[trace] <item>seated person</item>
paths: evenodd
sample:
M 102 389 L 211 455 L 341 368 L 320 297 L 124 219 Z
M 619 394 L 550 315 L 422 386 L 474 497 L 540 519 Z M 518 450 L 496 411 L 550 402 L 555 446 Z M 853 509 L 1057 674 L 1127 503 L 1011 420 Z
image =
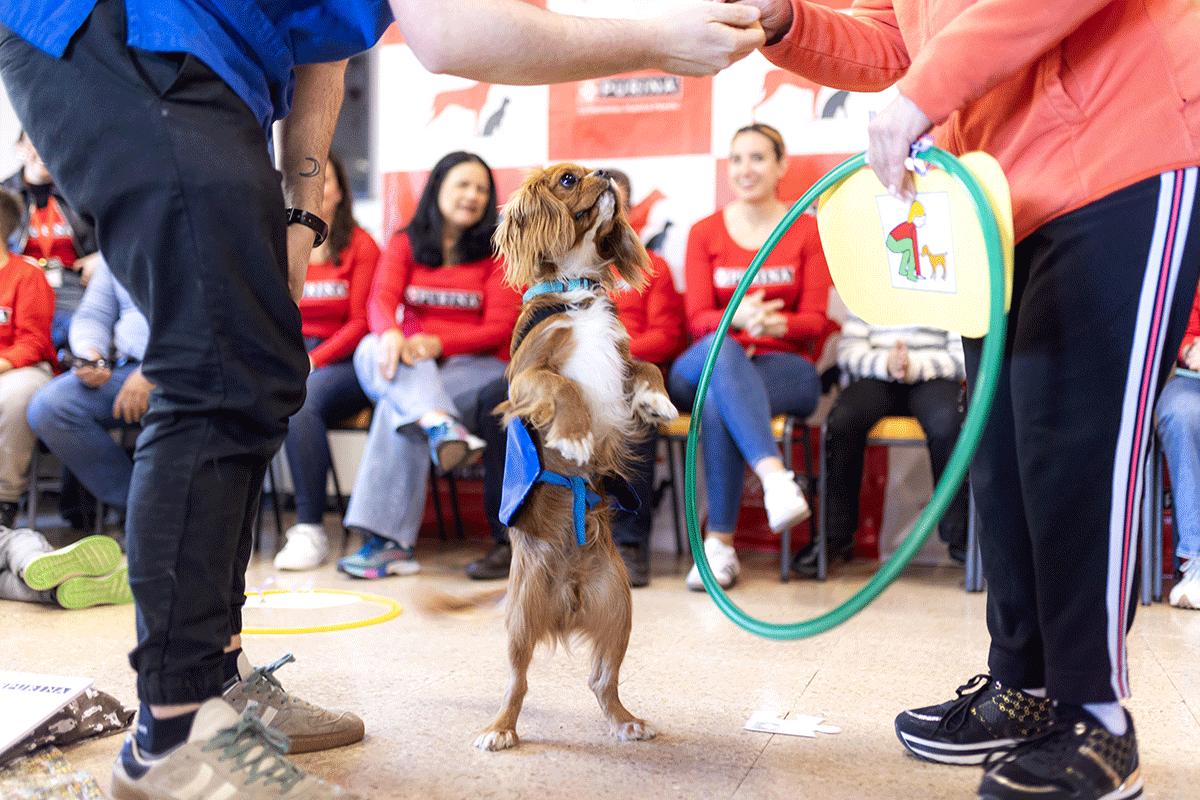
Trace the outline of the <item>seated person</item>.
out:
M 319 566 L 328 555 L 328 541 L 323 522 L 327 496 L 326 488 L 331 459 L 328 440 L 328 427 L 352 416 L 370 405 L 357 380 L 351 357 L 368 329 L 367 301 L 380 252 L 372 237 L 353 218 L 353 197 L 343 164 L 337 156 L 330 155 L 324 183 L 323 208 L 331 211 L 329 238 L 312 252 L 299 308 L 311 365 L 304 405 L 289 421 L 285 449 L 295 492 L 296 524 L 286 532 L 286 543 L 273 560 L 276 569 L 305 570 Z
M 656 364 L 663 370 L 684 347 L 686 335 L 682 299 L 674 286 L 669 265 L 660 255 L 650 252 L 652 278 L 647 288 L 640 294 L 623 285 L 612 297 L 619 318 L 630 335 L 630 352 L 633 357 Z M 508 575 L 512 555 L 506 530 L 499 520 L 505 449 L 505 434 L 492 410 L 507 397 L 507 382 L 500 377 L 480 393 L 478 431 L 489 447 L 485 452 L 485 505 L 494 540 L 493 548 L 486 556 L 468 565 L 467 574 L 474 579 L 500 579 Z M 642 502 L 637 512 L 615 511 L 613 518 L 613 534 L 634 587 L 648 586 L 650 575 L 650 547 L 654 466 L 656 462 L 657 431 L 652 429 L 646 439 L 638 442 L 634 451 L 636 472 L 630 483 Z M 617 169 L 608 169 L 624 201 L 628 206 L 631 190 L 629 177 Z
M 27 408 L 34 394 L 51 380 L 55 353 L 51 340 L 51 323 L 54 311 L 54 293 L 41 269 L 31 260 L 6 249 L 0 254 L 0 526 L 13 527 L 19 500 L 28 487 L 28 471 L 36 440 L 26 418 Z M 7 191 L 0 190 L 0 242 L 7 242 L 20 223 L 21 210 L 18 199 Z
M 1200 375 L 1189 374 L 1200 371 L 1200 294 L 1198 294 L 1192 308 L 1186 334 L 1178 356 L 1178 366 L 1190 372 L 1178 373 L 1168 381 L 1158 401 L 1156 412 L 1158 434 L 1170 473 L 1173 506 L 1176 556 L 1181 562 L 1182 579 L 1176 583 L 1169 595 L 1169 603 L 1176 608 L 1200 609 Z
M 496 190 L 490 168 L 476 155 L 457 151 L 442 158 L 433 169 L 408 228 L 392 237 L 381 261 L 367 306 L 371 334 L 362 339 L 353 360 L 361 387 L 377 406 L 344 523 L 364 536 L 363 549 L 337 562 L 339 570 L 359 578 L 380 578 L 390 574 L 411 574 L 420 570 L 412 552 L 423 517 L 430 459 L 444 473 L 479 455 L 486 444 L 470 433 L 464 423 L 477 419 L 479 391 L 503 374 L 511 334 L 521 300 L 504 282 L 502 269 L 493 256 L 491 240 L 497 221 Z
M 131 456 L 109 435 L 112 430 L 138 426 L 147 409 L 153 384 L 142 375 L 141 363 L 145 355 L 149 334 L 148 323 L 124 288 L 115 279 L 103 259 L 97 265 L 70 326 L 70 349 L 76 357 L 90 361 L 104 360 L 103 366 L 80 365 L 54 379 L 31 400 L 27 417 L 34 432 L 95 498 L 124 515 L 133 467 Z
M 772 415 L 786 413 L 807 418 L 820 398 L 820 380 L 814 365 L 802 353 L 827 332 L 826 310 L 831 282 L 813 215 L 804 215 L 784 235 L 758 275 L 735 315 L 728 338 L 720 349 L 703 410 L 701 444 L 708 510 L 704 551 L 719 584 L 726 589 L 736 581 L 741 569 L 733 543 L 742 494 L 744 465 L 749 464 L 761 482 L 770 530 L 778 532 L 808 518 L 810 510 L 792 472 L 785 469 L 771 426 Z M 715 331 L 737 285 L 764 242 L 788 211 L 776 194 L 788 164 L 782 136 L 771 126 L 756 124 L 738 130 L 731 145 L 727 178 L 736 200 L 694 225 L 689 235 L 686 262 L 686 313 L 694 344 L 674 363 L 668 386 L 679 409 L 692 408 L 703 365 Z M 691 590 L 703 591 L 698 569 L 693 565 L 685 582 Z
M 852 315 L 845 321 L 838 345 L 838 366 L 851 381 L 836 400 L 826 423 L 825 454 L 826 484 L 826 545 L 831 558 L 849 559 L 853 552 L 853 537 L 858 525 L 859 501 L 867 433 L 884 416 L 916 416 L 925 434 L 934 481 L 940 480 L 964 421 L 964 363 L 961 336 L 939 330 L 920 327 L 876 327 Z M 939 535 L 953 559 L 961 563 L 965 559 L 968 509 L 967 489 L 965 481 L 939 524 Z M 817 552 L 812 542 L 795 557 L 792 567 L 803 576 L 816 576 Z
M 22 215 L 19 227 L 9 238 L 10 250 L 33 258 L 43 270 L 55 294 L 55 312 L 52 330 L 52 339 L 56 350 L 67 346 L 69 321 L 79 304 L 90 273 L 99 257 L 98 246 L 92 224 L 76 213 L 58 191 L 46 166 L 26 134 L 22 132 L 16 145 L 23 163 L 22 169 L 4 181 L 3 188 L 16 194 L 21 203 Z
M 78 609 L 104 604 L 127 604 L 132 602 L 127 567 L 121 565 L 122 553 L 115 540 L 104 536 L 89 536 L 69 546 L 56 550 L 52 548 L 41 533 L 30 529 L 16 529 L 0 526 L 0 599 L 55 604 L 68 609 Z

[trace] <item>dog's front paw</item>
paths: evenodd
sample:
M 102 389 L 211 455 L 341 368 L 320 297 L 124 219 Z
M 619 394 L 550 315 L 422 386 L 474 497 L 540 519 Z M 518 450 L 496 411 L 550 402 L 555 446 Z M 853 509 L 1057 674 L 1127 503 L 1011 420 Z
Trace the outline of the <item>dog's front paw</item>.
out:
M 552 436 L 547 440 L 547 446 L 555 450 L 565 458 L 581 466 L 588 462 L 594 449 L 594 435 L 588 431 L 582 438 L 560 438 Z
M 484 751 L 498 751 L 512 748 L 516 746 L 519 740 L 514 729 L 496 731 L 487 731 L 479 735 L 474 742 L 474 747 Z
M 634 719 L 616 727 L 614 732 L 617 738 L 621 741 L 640 741 L 652 739 L 657 735 L 656 731 L 650 724 L 643 720 L 638 719 Z
M 678 410 L 664 393 L 654 390 L 646 382 L 639 382 L 632 395 L 632 409 L 635 416 L 650 426 L 673 420 L 679 416 Z

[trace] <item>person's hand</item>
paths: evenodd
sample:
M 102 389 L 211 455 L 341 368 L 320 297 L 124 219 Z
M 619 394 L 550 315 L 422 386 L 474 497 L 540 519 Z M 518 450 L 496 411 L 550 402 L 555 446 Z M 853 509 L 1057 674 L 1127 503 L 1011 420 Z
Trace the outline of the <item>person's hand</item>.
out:
M 791 28 L 794 20 L 794 12 L 791 0 L 723 0 L 727 2 L 733 2 L 757 8 L 760 12 L 760 24 L 764 31 L 766 44 L 773 44 L 780 40 Z
M 746 293 L 737 308 L 731 321 L 731 327 L 738 330 L 748 330 L 760 316 L 763 303 L 764 291 L 762 289 Z
M 416 334 L 406 340 L 401 351 L 401 359 L 405 364 L 410 366 L 422 360 L 433 359 L 440 357 L 443 351 L 442 341 L 436 336 L 427 334 Z
M 288 285 L 293 301 L 298 304 L 302 296 L 311 253 L 315 240 L 314 231 L 309 227 L 296 223 L 287 227 Z
M 1200 371 L 1200 340 L 1196 340 L 1187 350 L 1184 354 L 1184 358 L 1183 362 L 1185 367 L 1192 370 Z
M 12 370 L 14 365 L 8 359 L 0 358 L 0 374 L 2 374 Z
M 82 286 L 86 287 L 90 281 L 97 264 L 101 257 L 100 252 L 96 252 L 77 258 L 74 264 L 74 268 L 80 272 Z
M 909 157 L 911 145 L 930 128 L 931 122 L 919 107 L 903 95 L 899 95 L 868 124 L 868 159 L 870 167 L 890 194 L 904 200 L 911 200 L 916 196 L 911 176 L 905 167 L 905 160 Z
M 134 424 L 140 421 L 148 409 L 150 393 L 154 388 L 154 384 L 144 377 L 140 368 L 130 373 L 124 382 L 114 401 L 112 412 L 114 419 L 122 420 L 128 424 Z
M 759 22 L 760 10 L 752 5 L 711 2 L 692 2 L 651 20 L 652 29 L 650 35 L 660 50 L 658 68 L 671 73 L 684 76 L 712 76 L 764 45 L 765 35 Z
M 769 311 L 760 320 L 758 324 L 758 331 L 752 335 L 776 338 L 781 338 L 787 334 L 787 317 L 777 311 Z
M 399 328 L 392 328 L 380 335 L 377 352 L 377 362 L 380 373 L 385 380 L 391 381 L 395 376 L 398 365 L 400 361 L 405 339 Z
M 898 341 L 889 353 L 887 363 L 888 374 L 896 381 L 904 381 L 907 376 L 909 361 L 907 346 L 903 341 Z
M 88 366 L 74 368 L 73 372 L 80 381 L 86 386 L 93 389 L 97 389 L 106 384 L 112 376 L 111 369 Z M 97 351 L 90 351 L 86 357 L 90 360 L 97 360 L 102 357 Z

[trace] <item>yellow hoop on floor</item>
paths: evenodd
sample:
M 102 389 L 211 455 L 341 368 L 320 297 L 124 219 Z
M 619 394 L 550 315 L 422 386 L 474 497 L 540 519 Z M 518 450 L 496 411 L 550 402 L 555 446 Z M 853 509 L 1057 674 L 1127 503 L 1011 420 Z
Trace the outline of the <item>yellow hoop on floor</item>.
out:
M 403 607 L 393 599 L 373 594 L 349 590 L 325 589 L 306 590 L 312 593 L 353 596 L 365 602 L 376 603 L 386 607 L 387 611 L 376 616 L 361 620 L 323 625 L 288 628 L 243 628 L 242 634 L 265 635 L 307 634 L 339 631 L 365 627 L 385 622 L 395 618 L 402 613 Z M 252 597 L 273 594 L 300 594 L 301 592 L 285 589 L 273 589 L 255 592 L 246 592 L 246 597 Z

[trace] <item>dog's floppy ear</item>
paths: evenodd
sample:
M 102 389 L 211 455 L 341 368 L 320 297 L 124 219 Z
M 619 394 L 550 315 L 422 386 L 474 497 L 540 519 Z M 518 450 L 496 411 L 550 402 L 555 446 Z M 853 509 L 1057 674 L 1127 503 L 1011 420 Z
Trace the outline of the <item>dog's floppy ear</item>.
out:
M 634 290 L 641 291 L 648 283 L 647 271 L 650 265 L 649 257 L 641 241 L 621 210 L 614 219 L 610 231 L 598 244 L 597 250 L 601 257 L 607 260 L 612 260 L 618 273 Z
M 510 286 L 519 289 L 535 283 L 538 269 L 543 261 L 556 259 L 563 254 L 574 244 L 575 228 L 567 207 L 555 197 L 546 183 L 547 172 L 543 170 L 531 175 L 505 205 L 503 218 L 496 231 L 493 240 L 496 250 L 506 260 L 505 279 Z

